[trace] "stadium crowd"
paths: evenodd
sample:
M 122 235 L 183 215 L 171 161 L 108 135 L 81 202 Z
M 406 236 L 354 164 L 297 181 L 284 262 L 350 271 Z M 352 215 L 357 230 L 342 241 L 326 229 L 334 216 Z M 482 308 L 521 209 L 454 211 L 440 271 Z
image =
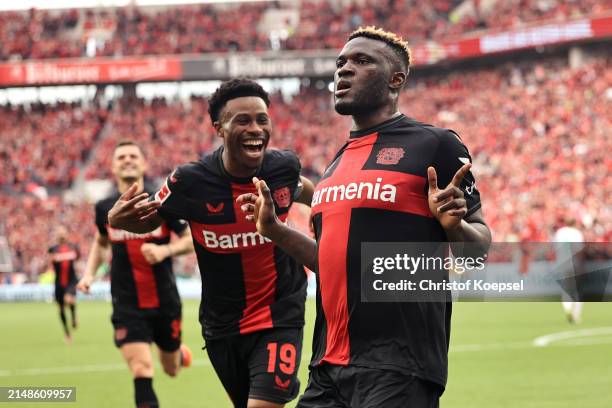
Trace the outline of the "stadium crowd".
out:
M 0 12 L 0 60 L 18 59 L 64 58 L 84 56 L 115 56 L 270 50 L 274 48 L 270 35 L 259 29 L 263 14 L 270 9 L 290 7 L 282 2 L 254 2 L 228 6 L 198 5 L 150 9 L 131 7 L 109 9 L 53 11 L 31 9 L 27 12 Z M 604 0 L 576 0 L 572 1 L 550 0 L 523 0 L 484 2 L 474 0 L 471 7 L 461 7 L 461 0 L 403 0 L 336 2 L 305 0 L 298 5 L 299 18 L 294 26 L 288 21 L 284 28 L 285 34 L 279 43 L 280 47 L 289 50 L 341 48 L 348 33 L 361 25 L 377 25 L 401 34 L 413 43 L 459 35 L 482 29 L 501 30 L 539 20 L 564 20 L 585 15 L 593 15 L 612 10 L 611 2 Z M 87 50 L 90 37 L 97 39 L 94 49 Z
M 27 107 L 6 105 L 0 109 L 0 166 L 3 170 L 0 174 L 0 187 L 6 190 L 23 191 L 31 184 L 41 185 L 48 187 L 67 188 L 78 173 L 80 166 L 94 145 L 98 135 L 106 118 L 106 109 L 84 106 L 78 104 L 60 103 L 55 105 L 33 104 Z
M 574 70 L 561 60 L 536 63 L 510 63 L 494 69 L 470 70 L 412 80 L 400 103 L 402 112 L 417 119 L 457 130 L 469 147 L 475 164 L 474 170 L 482 196 L 485 215 L 497 242 L 549 241 L 560 222 L 567 215 L 577 219 L 587 241 L 608 243 L 612 238 L 612 218 L 610 202 L 612 183 L 608 175 L 612 166 L 608 153 L 612 147 L 607 131 L 612 127 L 612 60 L 601 57 Z M 67 186 L 75 175 L 72 159 L 79 162 L 95 142 L 95 151 L 85 173 L 89 179 L 109 177 L 108 167 L 111 149 L 119 139 L 131 138 L 143 145 L 151 166 L 147 174 L 154 178 L 164 177 L 179 163 L 192 160 L 219 144 L 206 113 L 207 105 L 204 98 L 193 97 L 185 102 L 156 99 L 150 102 L 124 99 L 117 102 L 110 112 L 102 112 L 72 105 L 36 107 L 33 115 L 17 114 L 23 107 L 6 109 L 0 118 L 11 124 L 0 132 L 3 146 L 10 146 L 2 152 L 4 186 L 34 175 L 37 181 L 57 186 Z M 346 138 L 350 123 L 348 118 L 339 118 L 333 110 L 329 91 L 305 88 L 289 102 L 278 95 L 273 95 L 271 112 L 274 128 L 271 146 L 294 149 L 301 158 L 304 174 L 316 180 Z M 34 259 L 49 240 L 50 230 L 59 218 L 73 226 L 78 243 L 89 242 L 91 210 L 87 206 L 62 203 L 53 197 L 51 205 L 28 198 L 24 205 L 17 197 L 2 201 L 3 214 L 10 243 L 20 261 Z M 106 126 L 103 137 L 96 142 L 94 136 L 100 126 Z M 50 137 L 61 133 L 61 138 Z

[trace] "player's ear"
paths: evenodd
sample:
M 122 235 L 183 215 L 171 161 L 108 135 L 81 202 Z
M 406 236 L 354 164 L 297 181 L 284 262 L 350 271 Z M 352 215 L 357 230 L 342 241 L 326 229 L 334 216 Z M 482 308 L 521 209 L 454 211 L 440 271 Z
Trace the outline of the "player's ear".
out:
M 218 136 L 223 137 L 222 132 L 223 132 L 223 128 L 220 121 L 219 120 L 214 122 L 213 121 L 213 126 L 216 131 Z
M 406 72 L 398 71 L 395 72 L 394 71 L 389 82 L 389 87 L 393 90 L 399 91 L 403 87 L 406 82 L 407 74 Z

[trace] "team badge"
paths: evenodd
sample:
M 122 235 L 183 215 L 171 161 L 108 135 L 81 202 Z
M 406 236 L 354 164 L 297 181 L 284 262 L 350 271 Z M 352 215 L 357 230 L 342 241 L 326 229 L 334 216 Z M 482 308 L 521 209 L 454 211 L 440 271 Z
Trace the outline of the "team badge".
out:
M 285 208 L 289 207 L 290 203 L 290 191 L 288 187 L 284 187 L 278 189 L 274 191 L 273 196 L 273 197 L 277 204 L 279 208 Z
M 403 148 L 383 148 L 378 152 L 377 157 L 376 163 L 384 165 L 393 165 L 398 164 L 400 160 L 404 157 L 405 152 Z
M 209 214 L 216 215 L 220 215 L 222 212 L 224 208 L 224 202 L 220 202 L 217 206 L 213 206 L 212 204 L 208 203 L 206 203 L 206 207 L 208 211 Z

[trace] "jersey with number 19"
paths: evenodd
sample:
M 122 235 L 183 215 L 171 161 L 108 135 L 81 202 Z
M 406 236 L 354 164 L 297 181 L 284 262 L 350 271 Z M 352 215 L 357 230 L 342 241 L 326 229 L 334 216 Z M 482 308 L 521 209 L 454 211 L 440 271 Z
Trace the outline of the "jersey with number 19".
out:
M 223 146 L 200 160 L 180 166 L 167 178 L 166 182 L 154 197 L 162 203 L 158 213 L 166 220 L 180 218 L 189 222 L 202 279 L 202 296 L 200 314 L 203 335 L 206 341 L 239 334 L 246 334 L 272 328 L 285 327 L 302 327 L 304 323 L 304 307 L 306 292 L 306 275 L 302 267 L 269 240 L 258 234 L 253 223 L 246 221 L 236 199 L 239 195 L 256 191 L 251 178 L 235 178 L 225 171 L 222 161 Z M 266 150 L 263 162 L 256 176 L 267 181 L 274 199 L 276 213 L 281 220 L 286 220 L 290 206 L 300 191 L 300 164 L 294 153 L 288 151 Z

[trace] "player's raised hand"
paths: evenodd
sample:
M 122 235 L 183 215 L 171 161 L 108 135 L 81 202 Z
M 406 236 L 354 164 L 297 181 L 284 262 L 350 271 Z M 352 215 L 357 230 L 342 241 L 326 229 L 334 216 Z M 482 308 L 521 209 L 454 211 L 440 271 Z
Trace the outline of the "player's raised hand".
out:
M 458 226 L 467 213 L 467 205 L 463 192 L 460 188 L 461 183 L 471 167 L 471 163 L 467 163 L 458 170 L 449 184 L 443 189 L 439 189 L 437 182 L 437 176 L 435 168 L 428 166 L 427 173 L 429 186 L 428 199 L 429 209 L 445 230 L 448 230 Z
M 76 289 L 86 294 L 90 294 L 90 289 L 93 279 L 93 277 L 86 275 L 84 275 L 77 284 Z
M 110 210 L 108 214 L 108 220 L 111 227 L 115 228 L 126 229 L 132 224 L 148 220 L 156 213 L 160 205 L 159 201 L 148 201 L 149 193 L 143 192 L 137 195 L 138 184 L 134 183 L 122 194 Z
M 170 256 L 170 252 L 167 245 L 159 245 L 152 243 L 144 243 L 141 247 L 141 252 L 149 264 L 153 265 L 161 262 L 169 256 Z
M 253 176 L 253 182 L 258 191 L 258 194 L 249 193 L 241 195 L 236 199 L 237 203 L 241 205 L 241 209 L 245 214 L 245 218 L 249 221 L 254 222 L 259 233 L 267 237 L 271 237 L 275 232 L 277 227 L 281 224 L 276 214 L 273 200 L 269 189 L 265 181 L 261 180 Z

